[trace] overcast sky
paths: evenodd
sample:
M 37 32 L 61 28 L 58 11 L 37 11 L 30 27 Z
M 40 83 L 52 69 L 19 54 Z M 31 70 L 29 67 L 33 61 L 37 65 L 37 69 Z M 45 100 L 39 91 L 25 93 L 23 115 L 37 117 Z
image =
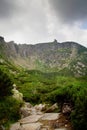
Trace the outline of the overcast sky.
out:
M 17 43 L 27 43 L 32 44 L 44 42 L 52 41 L 57 38 L 58 42 L 70 41 L 74 41 L 79 43 L 85 46 L 87 46 L 87 0 L 0 0 L 0 35 L 5 37 L 5 40 L 8 41 L 14 40 Z

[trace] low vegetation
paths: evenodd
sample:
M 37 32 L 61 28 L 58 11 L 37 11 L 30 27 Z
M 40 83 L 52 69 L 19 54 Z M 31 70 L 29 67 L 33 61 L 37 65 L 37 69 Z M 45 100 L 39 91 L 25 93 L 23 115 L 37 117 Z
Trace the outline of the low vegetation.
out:
M 10 71 L 5 71 L 7 70 L 1 67 L 3 69 L 0 69 L 0 125 L 2 125 L 6 126 L 6 130 L 8 128 L 11 123 L 17 121 L 20 117 L 19 111 L 21 103 L 22 102 L 15 100 L 17 99 L 12 98 L 12 91 L 13 85 L 13 81 L 9 72 Z
M 15 77 L 15 81 L 18 87 L 19 91 L 23 93 L 24 97 L 24 100 L 27 101 L 31 102 L 33 104 L 37 104 L 42 102 L 43 103 L 48 103 L 52 104 L 56 102 L 57 102 L 60 104 L 60 108 L 62 106 L 64 102 L 67 102 L 71 104 L 73 109 L 69 117 L 75 129 L 78 130 L 83 129 L 81 128 L 87 129 L 87 125 L 86 121 L 87 113 L 86 108 L 87 110 L 87 77 L 80 78 L 76 78 L 70 77 L 60 76 L 56 73 L 43 73 L 39 71 L 35 71 L 35 70 L 33 71 L 25 71 L 19 74 Z
M 12 98 L 12 94 L 11 92 L 13 83 L 15 83 L 17 85 L 17 89 L 21 92 L 22 92 L 24 96 L 24 100 L 29 102 L 33 104 L 45 103 L 49 103 L 52 104 L 56 102 L 60 105 L 60 109 L 63 104 L 63 103 L 67 102 L 71 104 L 73 109 L 70 115 L 69 114 L 69 119 L 70 119 L 73 125 L 75 130 L 78 130 L 87 129 L 86 116 L 87 118 L 87 77 L 73 78 L 75 77 L 69 77 L 65 75 L 62 75 L 58 73 L 43 73 L 39 71 L 35 70 L 28 71 L 26 70 L 21 70 L 12 69 L 11 66 L 8 72 L 8 70 L 5 66 L 1 65 L 0 65 L 2 69 L 0 69 L 0 123 L 7 126 L 11 123 L 17 121 L 20 117 L 19 111 L 21 104 L 20 102 Z

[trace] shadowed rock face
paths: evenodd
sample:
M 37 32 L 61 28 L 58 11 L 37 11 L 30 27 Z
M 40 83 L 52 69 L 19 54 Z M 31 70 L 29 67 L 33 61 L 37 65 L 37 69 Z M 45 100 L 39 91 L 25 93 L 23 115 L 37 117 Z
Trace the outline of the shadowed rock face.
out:
M 0 41 L 3 42 L 4 42 L 4 37 L 1 37 L 0 35 Z
M 54 42 L 45 43 L 33 45 L 21 44 L 17 44 L 12 41 L 7 43 L 8 42 L 5 42 L 3 37 L 0 37 L 0 45 L 3 49 L 2 50 L 4 51 L 2 51 L 6 58 L 11 61 L 14 62 L 15 65 L 18 65 L 24 68 L 31 69 L 35 69 L 43 71 L 48 71 L 46 72 L 52 71 L 52 72 L 64 70 L 63 72 L 68 72 L 73 73 L 74 71 L 74 75 L 78 75 L 76 76 L 82 75 L 86 75 L 87 65 L 87 48 L 86 48 L 82 46 L 77 43 L 73 42 L 68 42 L 58 43 L 55 39 Z

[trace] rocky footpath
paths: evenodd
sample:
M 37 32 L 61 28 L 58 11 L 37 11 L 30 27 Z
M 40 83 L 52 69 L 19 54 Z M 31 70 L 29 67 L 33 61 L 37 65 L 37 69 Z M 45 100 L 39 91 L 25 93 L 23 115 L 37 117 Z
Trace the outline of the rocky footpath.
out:
M 11 124 L 10 130 L 72 130 L 71 125 L 65 116 L 61 113 L 54 113 L 55 110 L 58 109 L 57 103 L 56 102 L 53 106 L 49 107 L 47 106 L 49 105 L 42 104 L 38 104 L 40 105 L 33 106 L 29 103 L 25 103 L 23 107 L 21 107 L 20 111 L 21 115 L 21 119 L 16 123 L 12 125 Z

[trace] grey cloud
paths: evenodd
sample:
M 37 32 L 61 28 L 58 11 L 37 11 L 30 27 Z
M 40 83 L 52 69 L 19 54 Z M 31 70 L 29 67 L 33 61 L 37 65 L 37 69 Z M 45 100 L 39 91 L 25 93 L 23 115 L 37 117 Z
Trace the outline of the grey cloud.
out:
M 55 13 L 57 16 L 58 17 L 64 22 L 70 23 L 74 22 L 79 21 L 87 20 L 87 0 L 48 0 L 51 7 L 51 10 L 52 8 L 55 12 Z
M 11 0 L 0 0 L 0 18 L 6 18 L 10 16 L 10 14 L 11 16 L 15 7 L 14 2 Z
M 74 40 L 78 42 L 77 40 L 84 42 L 82 43 L 87 43 L 87 31 L 75 28 L 73 24 L 71 27 L 71 23 L 69 27 L 69 23 L 75 22 L 77 21 L 86 20 L 87 16 L 87 8 L 86 10 L 87 5 L 87 1 L 85 0 L 0 0 L 0 35 L 5 36 L 7 41 L 13 40 L 19 43 L 35 43 L 39 42 L 50 41 L 56 38 L 60 41 L 70 40 Z M 54 11 L 56 15 L 52 15 Z M 68 25 L 63 24 L 66 23 L 68 23 Z M 79 34 L 77 35 L 72 35 L 74 34 Z M 63 23 L 61 21 L 65 22 Z M 75 26 L 77 26 L 76 23 Z
M 1 34 L 12 39 L 16 41 L 22 42 L 26 42 L 26 38 L 27 39 L 30 41 L 36 41 L 40 39 L 44 39 L 45 38 L 47 34 L 46 21 L 46 16 L 44 10 L 43 0 L 26 0 L 0 0 L 0 36 Z
M 4 21 L 3 20 L 5 19 L 6 20 L 13 18 L 19 14 L 21 12 L 22 12 L 23 7 L 22 4 L 24 0 L 20 1 L 22 0 L 0 0 L 0 20 Z

